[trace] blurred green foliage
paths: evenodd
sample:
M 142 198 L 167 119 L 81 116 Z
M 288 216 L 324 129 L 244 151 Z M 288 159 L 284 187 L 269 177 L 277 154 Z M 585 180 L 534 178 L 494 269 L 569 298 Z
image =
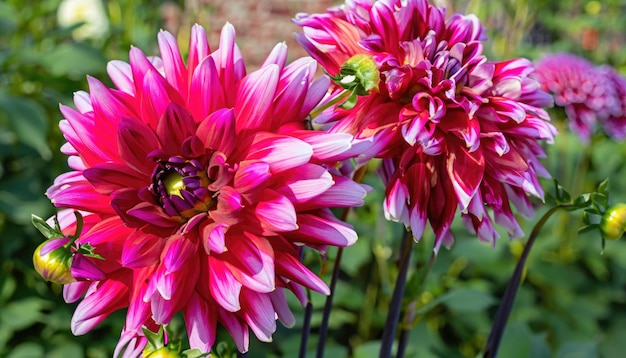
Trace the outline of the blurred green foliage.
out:
M 0 357 L 110 357 L 123 323 L 123 312 L 112 316 L 83 338 L 72 336 L 68 327 L 74 306 L 63 303 L 61 287 L 45 283 L 32 269 L 32 253 L 43 239 L 30 223 L 31 213 L 46 218 L 55 212 L 43 193 L 58 174 L 66 171 L 65 157 L 58 152 L 63 141 L 56 124 L 61 119 L 58 103 L 70 104 L 74 91 L 87 89 L 86 74 L 108 82 L 105 70 L 108 59 L 126 59 L 131 44 L 153 53 L 158 29 L 162 27 L 161 0 L 145 1 L 120 0 L 104 2 L 111 26 L 107 34 L 98 40 L 73 41 L 70 29 L 61 29 L 56 22 L 56 10 L 61 0 L 3 0 L 0 4 L 0 241 Z M 561 213 L 548 223 L 530 256 L 526 274 L 501 346 L 500 357 L 621 357 L 626 349 L 626 242 L 609 242 L 602 254 L 599 238 L 592 234 L 578 235 L 581 216 Z M 423 287 L 418 277 L 430 259 L 433 237 L 427 233 L 415 248 L 406 302 L 415 302 L 416 325 L 410 327 L 410 343 L 406 357 L 475 357 L 484 345 L 497 305 L 523 246 L 523 241 L 508 241 L 504 232 L 494 248 L 477 240 L 456 223 L 457 241 L 451 250 L 442 249 Z M 567 51 L 582 55 L 599 64 L 608 63 L 620 69 L 626 65 L 626 22 L 619 19 L 626 9 L 626 1 L 546 0 L 459 0 L 445 2 L 449 10 L 476 13 L 486 26 L 490 38 L 485 50 L 496 60 L 519 56 L 535 59 L 545 52 Z M 349 218 L 361 236 L 359 242 L 344 251 L 326 350 L 327 357 L 368 357 L 376 354 L 397 270 L 398 249 L 404 228 L 384 220 L 381 204 L 383 196 L 382 184 L 372 169 L 363 180 L 375 188 L 364 207 L 356 209 Z M 561 130 L 555 144 L 548 147 L 547 168 L 574 195 L 593 189 L 601 181 L 610 177 L 612 202 L 626 202 L 626 145 L 597 135 L 587 147 L 568 131 L 562 113 L 554 110 L 554 120 Z M 252 341 L 249 357 L 293 357 L 298 350 L 303 311 L 291 297 L 298 324 L 292 329 L 279 328 L 271 344 Z M 328 282 L 336 251 L 332 248 L 324 258 L 311 254 L 306 256 L 307 264 Z M 325 297 L 313 293 L 313 328 L 309 342 L 309 356 L 313 356 Z M 224 332 L 218 333 L 220 356 L 232 356 L 232 343 Z M 530 232 L 534 221 L 522 222 L 526 233 Z M 173 322 L 171 329 L 182 331 L 181 321 Z M 537 201 L 537 218 L 546 209 Z

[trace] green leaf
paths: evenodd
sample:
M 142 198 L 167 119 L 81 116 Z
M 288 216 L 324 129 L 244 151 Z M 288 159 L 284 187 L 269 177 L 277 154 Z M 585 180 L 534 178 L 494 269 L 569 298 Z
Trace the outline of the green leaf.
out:
M 42 310 L 50 306 L 50 302 L 34 297 L 30 297 L 17 301 L 11 302 L 5 305 L 0 313 L 0 321 L 2 325 L 13 330 L 20 330 L 28 327 L 41 320 L 43 316 Z
M 598 357 L 598 355 L 596 347 L 596 343 L 591 342 L 583 343 L 573 342 L 569 342 L 562 345 L 558 350 L 556 354 L 556 358 L 594 358 Z
M 42 234 L 45 238 L 49 240 L 51 239 L 64 237 L 63 233 L 59 229 L 51 227 L 45 220 L 36 215 L 32 214 L 32 223 Z
M 7 357 L 8 358 L 37 358 L 45 356 L 43 347 L 37 343 L 31 342 L 25 342 L 15 347 Z
M 416 311 L 417 315 L 423 314 L 441 303 L 451 310 L 460 313 L 466 313 L 479 312 L 484 310 L 495 303 L 495 299 L 490 294 L 480 291 L 472 289 L 453 289 L 448 292 L 436 298 Z
M 0 93 L 0 111 L 4 112 L 8 118 L 9 125 L 16 135 L 18 141 L 38 151 L 42 158 L 47 160 L 51 158 L 52 154 L 47 142 L 48 122 L 44 109 L 35 101 L 25 98 L 11 95 L 4 93 Z
M 84 43 L 70 43 L 62 44 L 57 47 L 43 59 L 43 65 L 55 76 L 60 76 L 81 77 L 90 73 L 101 73 L 106 67 L 107 60 L 101 52 L 94 48 Z

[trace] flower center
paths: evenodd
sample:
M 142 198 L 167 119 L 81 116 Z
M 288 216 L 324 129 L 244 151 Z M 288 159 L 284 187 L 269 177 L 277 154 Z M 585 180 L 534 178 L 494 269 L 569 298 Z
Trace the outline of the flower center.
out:
M 212 194 L 208 188 L 210 181 L 207 175 L 205 166 L 199 161 L 195 159 L 188 160 L 179 156 L 175 156 L 164 160 L 157 160 L 157 165 L 153 174 L 153 183 L 151 190 L 159 203 L 167 214 L 171 216 L 179 216 L 185 218 L 189 218 L 199 213 L 208 211 L 212 205 Z

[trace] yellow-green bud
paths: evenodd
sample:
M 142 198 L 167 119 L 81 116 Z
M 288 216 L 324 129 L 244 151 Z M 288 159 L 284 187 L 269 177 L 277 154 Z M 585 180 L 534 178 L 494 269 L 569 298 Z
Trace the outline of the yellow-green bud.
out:
M 600 224 L 600 229 L 604 238 L 607 240 L 617 240 L 623 235 L 626 230 L 626 203 L 620 203 L 609 208 L 604 214 L 601 219 Z
M 73 254 L 69 248 L 65 246 L 62 246 L 54 250 L 43 255 L 40 254 L 42 247 L 49 241 L 46 241 L 38 246 L 33 255 L 33 262 L 35 270 L 45 279 L 52 282 L 60 284 L 66 284 L 76 281 L 71 274 L 71 266 Z
M 156 350 L 151 350 L 146 347 L 143 352 L 143 358 L 176 358 L 183 357 L 179 349 L 172 349 L 168 346 L 164 346 Z
M 378 88 L 380 80 L 380 74 L 376 63 L 371 56 L 363 54 L 357 54 L 349 59 L 341 66 L 339 75 L 334 78 L 337 84 L 347 89 L 354 90 L 357 95 L 366 95 L 372 91 L 376 91 Z

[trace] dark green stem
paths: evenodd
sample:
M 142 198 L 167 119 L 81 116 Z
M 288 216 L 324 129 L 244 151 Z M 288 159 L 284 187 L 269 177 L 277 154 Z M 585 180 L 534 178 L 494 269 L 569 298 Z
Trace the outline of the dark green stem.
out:
M 561 204 L 548 210 L 535 225 L 530 235 L 526 245 L 515 268 L 513 275 L 509 281 L 502 298 L 501 303 L 496 313 L 491 331 L 484 349 L 483 358 L 496 358 L 500 342 L 502 338 L 506 324 L 512 308 L 522 277 L 526 261 L 534 243 L 540 231 L 551 216 L 560 209 L 571 207 L 569 204 Z
M 414 240 L 409 231 L 407 230 L 403 238 L 401 256 L 398 275 L 389 308 L 383 333 L 379 358 L 390 358 L 395 335 L 399 321 L 400 313 L 402 306 L 402 302 L 406 285 L 406 281 L 410 258 L 412 251 L 412 247 Z
M 429 262 L 422 272 L 419 278 L 419 286 L 416 297 L 408 306 L 408 310 L 405 314 L 404 323 L 401 327 L 401 330 L 399 336 L 398 348 L 396 358 L 403 358 L 409 341 L 410 329 L 414 324 L 416 319 L 415 308 L 414 308 L 420 296 L 424 289 L 426 281 L 436 261 L 437 256 L 437 252 L 433 249 L 430 256 Z

